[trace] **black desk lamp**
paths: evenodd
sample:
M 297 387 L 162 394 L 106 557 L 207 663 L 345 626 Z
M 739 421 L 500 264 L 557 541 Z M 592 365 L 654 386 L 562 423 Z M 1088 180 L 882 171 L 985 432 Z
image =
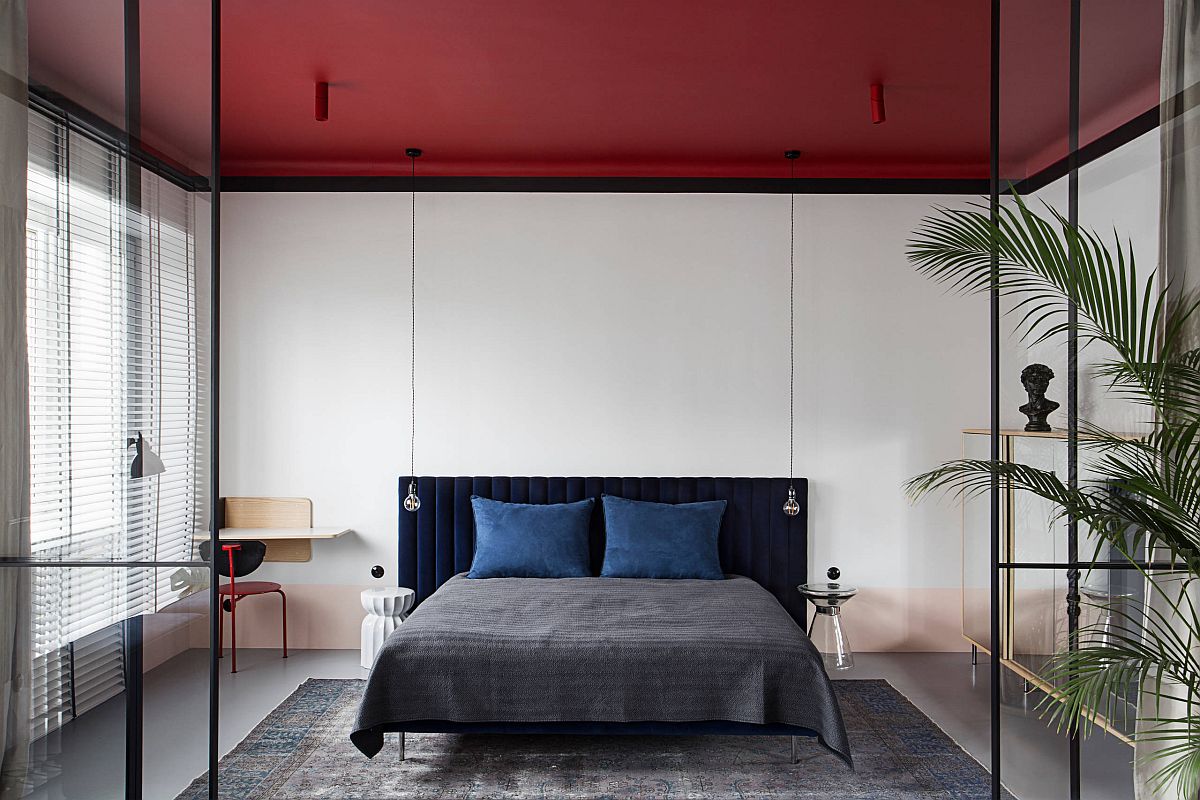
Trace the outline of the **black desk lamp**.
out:
M 136 438 L 127 439 L 127 447 L 136 447 L 136 453 L 131 466 L 130 477 L 134 479 L 165 473 L 165 466 L 162 460 L 150 447 L 140 431 Z

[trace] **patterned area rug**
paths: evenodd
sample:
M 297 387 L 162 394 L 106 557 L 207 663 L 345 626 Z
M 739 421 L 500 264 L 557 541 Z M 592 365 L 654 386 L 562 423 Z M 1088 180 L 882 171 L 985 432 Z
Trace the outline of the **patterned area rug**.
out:
M 303 684 L 219 763 L 220 796 L 232 800 L 295 800 L 314 798 L 337 800 L 396 800 L 440 798 L 582 799 L 613 798 L 772 798 L 906 800 L 934 798 L 986 798 L 989 794 L 989 774 L 885 680 L 835 681 L 853 750 L 854 772 L 810 738 L 799 740 L 799 763 L 791 765 L 789 737 L 657 737 L 511 736 L 408 734 L 406 761 L 399 763 L 394 735 L 388 735 L 384 751 L 369 761 L 347 739 L 365 681 L 313 679 Z M 202 775 L 177 800 L 204 800 L 207 790 Z

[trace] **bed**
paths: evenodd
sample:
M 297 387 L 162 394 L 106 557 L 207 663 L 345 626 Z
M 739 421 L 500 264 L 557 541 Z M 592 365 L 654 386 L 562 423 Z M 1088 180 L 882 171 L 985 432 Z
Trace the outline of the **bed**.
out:
M 806 577 L 805 481 L 795 482 L 803 513 L 791 519 L 781 512 L 789 481 L 769 478 L 431 478 L 418 479 L 422 507 L 416 514 L 400 510 L 400 582 L 417 590 L 417 608 L 382 648 L 369 677 L 351 740 L 368 757 L 380 752 L 386 732 L 404 732 L 489 733 L 757 735 L 813 736 L 848 764 L 852 761 L 840 710 L 818 653 L 803 632 L 806 609 L 794 587 Z M 473 544 L 471 495 L 521 503 L 569 502 L 602 494 L 671 503 L 715 499 L 728 501 L 718 541 L 725 580 L 618 579 L 593 577 L 467 579 Z M 589 541 L 596 574 L 605 548 L 602 516 L 597 513 Z

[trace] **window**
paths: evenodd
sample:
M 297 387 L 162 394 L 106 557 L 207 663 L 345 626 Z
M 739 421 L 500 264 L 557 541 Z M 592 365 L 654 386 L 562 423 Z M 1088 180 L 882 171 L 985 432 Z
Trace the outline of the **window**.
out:
M 193 195 L 181 187 L 129 164 L 116 150 L 31 108 L 29 145 L 27 251 L 27 319 L 30 381 L 31 539 L 33 556 L 56 560 L 179 561 L 192 559 L 193 540 L 203 509 L 199 382 L 200 368 Z M 195 586 L 173 569 L 37 568 L 33 581 L 33 647 L 35 662 L 35 734 L 51 730 L 77 710 L 80 696 L 95 704 L 122 690 L 118 639 L 108 628 L 134 615 L 159 611 Z M 166 466 L 161 474 L 130 478 L 135 449 L 127 445 L 140 434 Z M 86 652 L 91 683 L 71 663 Z

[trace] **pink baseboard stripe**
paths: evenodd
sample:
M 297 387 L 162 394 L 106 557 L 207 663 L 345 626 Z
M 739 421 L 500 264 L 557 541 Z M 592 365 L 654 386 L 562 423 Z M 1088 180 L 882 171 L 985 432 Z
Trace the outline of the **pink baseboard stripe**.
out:
M 864 652 L 959 652 L 969 650 L 969 645 L 961 638 L 961 590 L 957 588 L 860 588 L 859 594 L 843 608 L 844 621 L 853 650 Z
M 360 600 L 360 592 L 367 587 L 359 585 L 302 584 L 288 584 L 283 587 L 287 597 L 288 611 L 288 648 L 303 649 L 358 649 L 360 645 L 360 631 L 364 613 Z M 239 647 L 256 648 L 281 648 L 280 600 L 277 595 L 247 597 L 239 602 L 237 610 L 237 641 Z M 225 647 L 230 643 L 230 616 L 225 614 Z

